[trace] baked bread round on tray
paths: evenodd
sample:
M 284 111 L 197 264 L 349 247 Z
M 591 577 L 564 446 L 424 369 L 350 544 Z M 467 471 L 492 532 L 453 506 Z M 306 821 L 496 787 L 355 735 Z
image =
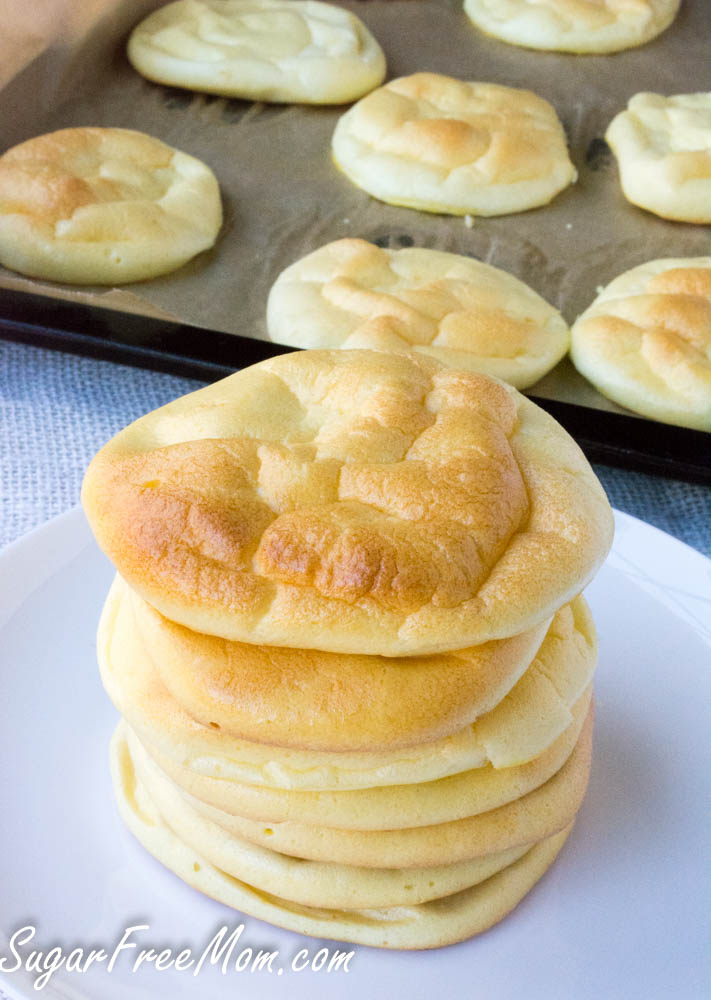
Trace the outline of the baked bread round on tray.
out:
M 681 0 L 573 0 L 464 0 L 464 9 L 474 24 L 484 32 L 510 44 L 536 49 L 586 54 L 604 54 L 639 46 L 653 39 L 669 26 L 677 14 Z
M 462 215 L 494 216 L 528 210 L 545 204 L 576 179 L 576 171 L 568 156 L 565 133 L 552 105 L 534 93 L 491 83 L 468 82 L 437 74 L 424 72 L 395 79 L 363 98 L 339 119 L 331 142 L 335 164 L 357 186 L 384 202 L 425 211 Z
M 385 75 L 385 57 L 378 43 L 358 17 L 342 8 L 313 0 L 178 0 L 154 11 L 135 28 L 128 41 L 128 58 L 140 73 L 153 81 L 204 92 L 259 101 L 334 104 L 355 100 L 381 83 Z
M 83 127 L 69 128 L 27 140 L 0 156 L 0 264 L 31 277 L 75 284 L 116 284 L 145 280 L 172 271 L 215 243 L 223 219 L 218 183 L 212 171 L 199 160 L 145 134 L 127 129 Z
M 619 113 L 609 125 L 605 138 L 613 150 L 618 162 L 621 186 L 628 201 L 664 218 L 694 223 L 711 223 L 711 92 L 665 96 L 652 93 L 639 93 L 631 98 L 625 111 Z
M 129 584 L 167 618 L 194 630 L 244 642 L 392 656 L 441 652 L 516 635 L 544 621 L 581 591 L 600 565 L 612 540 L 612 518 L 605 494 L 577 446 L 553 419 L 510 387 L 482 375 L 447 369 L 430 357 L 362 351 L 303 351 L 270 359 L 142 417 L 111 440 L 92 461 L 83 484 L 83 502 L 97 539 Z
M 362 239 L 342 239 L 321 247 L 282 271 L 270 291 L 267 308 L 267 327 L 272 341 L 301 348 L 361 348 L 394 352 L 413 351 L 429 355 L 454 368 L 477 371 L 503 379 L 519 389 L 529 387 L 556 365 L 569 348 L 569 330 L 560 313 L 528 286 L 504 271 L 462 255 L 420 248 L 382 249 Z
M 711 432 L 711 257 L 661 259 L 638 266 L 617 277 L 603 290 L 573 326 L 571 356 L 576 368 L 606 396 L 628 409 L 660 421 Z

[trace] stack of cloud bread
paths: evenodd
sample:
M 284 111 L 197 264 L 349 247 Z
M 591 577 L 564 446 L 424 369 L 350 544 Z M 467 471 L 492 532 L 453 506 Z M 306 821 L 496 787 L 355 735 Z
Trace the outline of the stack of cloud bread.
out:
M 580 592 L 597 570 L 611 542 L 612 518 L 605 495 L 577 446 L 553 420 L 514 389 L 485 375 L 453 370 L 426 356 L 338 350 L 296 352 L 261 363 L 145 416 L 117 435 L 95 457 L 84 480 L 83 501 L 97 539 L 119 570 L 101 618 L 98 647 L 104 685 L 123 717 L 111 747 L 114 782 L 122 817 L 148 850 L 191 885 L 247 914 L 305 934 L 390 948 L 429 948 L 457 942 L 490 926 L 512 909 L 548 868 L 567 838 L 586 789 L 591 751 L 591 685 L 596 657 L 594 626 Z

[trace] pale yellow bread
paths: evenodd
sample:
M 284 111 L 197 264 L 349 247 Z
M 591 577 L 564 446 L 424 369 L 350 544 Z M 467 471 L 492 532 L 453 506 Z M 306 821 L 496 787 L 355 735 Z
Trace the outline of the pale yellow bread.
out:
M 536 755 L 570 719 L 569 709 L 591 678 L 595 665 L 597 644 L 593 620 L 582 596 L 558 611 L 546 631 L 545 624 L 518 636 L 448 653 L 396 658 L 331 653 L 231 642 L 188 630 L 165 619 L 117 577 L 107 599 L 107 615 L 114 633 L 106 640 L 118 647 L 117 669 L 129 650 L 131 658 L 148 658 L 172 697 L 195 720 L 230 737 L 285 748 L 347 752 L 392 750 L 444 739 L 474 722 L 498 767 L 510 765 L 512 752 L 522 760 Z M 541 733 L 541 727 L 553 727 L 554 732 Z
M 530 682 L 525 675 L 516 687 L 490 714 L 499 715 L 501 726 L 488 716 L 440 740 L 385 751 L 335 752 L 283 748 L 238 739 L 214 726 L 204 725 L 192 718 L 168 691 L 158 671 L 139 643 L 126 607 L 110 598 L 101 617 L 97 646 L 102 681 L 115 706 L 145 742 L 191 772 L 224 781 L 303 791 L 333 791 L 427 782 L 488 765 L 493 757 L 497 767 L 521 764 L 542 754 L 574 721 L 571 709 L 591 679 L 595 657 L 577 655 L 573 644 L 570 670 L 560 652 L 568 643 L 554 638 L 552 647 L 540 657 Z
M 469 860 L 545 839 L 571 823 L 583 800 L 589 778 L 593 722 L 593 714 L 590 710 L 574 750 L 563 766 L 545 783 L 517 799 L 491 810 L 454 821 L 387 830 L 353 830 L 287 821 L 280 823 L 264 823 L 226 812 L 182 791 L 190 804 L 200 813 L 230 833 L 256 844 L 291 856 L 326 862 L 375 868 L 431 867 Z
M 541 877 L 557 855 L 570 831 L 569 827 L 532 848 L 516 861 L 481 883 L 440 899 L 417 905 L 355 910 L 308 907 L 259 890 L 221 870 L 181 840 L 164 821 L 147 793 L 137 780 L 125 741 L 118 736 L 112 744 L 112 768 L 116 797 L 121 814 L 128 827 L 149 852 L 191 886 L 244 913 L 299 933 L 378 947 L 413 949 L 437 947 L 456 942 L 484 930 L 504 917 Z
M 711 223 L 711 92 L 666 96 L 644 92 L 632 96 L 625 111 L 619 113 L 611 122 L 605 136 L 618 161 L 621 185 L 626 198 L 635 205 L 668 219 L 693 223 Z
M 172 271 L 215 243 L 223 218 L 218 183 L 212 171 L 201 161 L 140 132 L 115 128 L 86 127 L 65 129 L 25 141 L 0 157 L 0 264 L 35 278 L 78 284 L 116 284 L 144 280 Z
M 180 0 L 155 10 L 133 30 L 128 43 L 128 57 L 136 69 L 151 80 L 194 90 L 261 101 L 336 104 L 354 100 L 380 84 L 385 74 L 385 57 L 376 40 L 358 17 L 342 8 L 313 0 Z
M 711 432 L 711 257 L 654 260 L 625 272 L 603 289 L 573 326 L 571 357 L 578 370 L 604 394 L 623 406 L 656 420 Z
M 493 216 L 523 211 L 543 205 L 576 179 L 576 171 L 568 156 L 565 133 L 553 107 L 537 94 L 496 84 L 465 81 L 437 74 L 423 72 L 391 81 L 360 100 L 339 119 L 332 140 L 333 161 L 354 184 L 384 202 L 425 211 L 461 215 Z
M 183 841 L 230 876 L 246 881 L 256 888 L 308 906 L 345 908 L 384 907 L 417 904 L 457 892 L 483 881 L 523 855 L 533 845 L 525 845 L 470 861 L 428 868 L 379 869 L 337 865 L 296 859 L 253 844 L 228 832 L 198 812 L 152 761 L 133 733 L 126 727 L 124 735 L 116 734 L 119 742 L 125 738 L 135 774 L 168 826 Z
M 474 24 L 486 33 L 511 44 L 536 49 L 578 53 L 610 53 L 642 45 L 654 38 L 667 28 L 675 18 L 681 0 L 464 0 L 464 9 Z
M 529 387 L 551 369 L 569 349 L 569 330 L 560 313 L 524 283 L 502 270 L 465 256 L 422 248 L 382 249 L 362 239 L 341 239 L 320 248 L 283 270 L 270 290 L 267 307 L 267 327 L 272 341 L 302 348 L 360 348 L 398 352 L 414 350 L 433 357 L 452 367 L 481 372 L 503 379 L 518 388 Z
M 611 507 L 580 449 L 553 419 L 512 388 L 482 375 L 445 368 L 432 358 L 367 351 L 304 351 L 272 358 L 146 415 L 118 434 L 94 458 L 83 481 L 83 503 L 98 542 L 130 585 L 169 619 L 201 632 L 250 643 L 394 656 L 441 652 L 513 636 L 542 622 L 581 591 L 600 566 L 612 541 Z
M 207 777 L 176 764 L 174 759 L 154 748 L 147 739 L 143 741 L 144 751 L 177 787 L 219 810 L 268 824 L 290 821 L 339 829 L 380 830 L 407 828 L 453 821 L 486 812 L 519 798 L 543 784 L 561 768 L 572 752 L 587 716 L 591 698 L 589 687 L 574 707 L 572 722 L 556 741 L 538 757 L 526 764 L 497 770 L 489 765 L 430 782 L 338 792 L 295 791 L 243 784 L 224 779 Z

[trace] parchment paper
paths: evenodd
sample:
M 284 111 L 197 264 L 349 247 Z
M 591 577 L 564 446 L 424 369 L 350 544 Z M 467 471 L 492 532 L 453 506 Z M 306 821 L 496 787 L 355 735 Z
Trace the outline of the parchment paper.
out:
M 87 301 L 96 305 L 174 318 L 187 323 L 267 340 L 264 317 L 267 290 L 284 267 L 324 243 L 345 236 L 358 236 L 388 247 L 426 246 L 470 255 L 507 270 L 528 283 L 573 321 L 603 285 L 621 272 L 652 258 L 711 255 L 708 227 L 665 221 L 628 204 L 620 191 L 614 158 L 602 139 L 607 124 L 635 92 L 649 90 L 667 94 L 711 90 L 711 4 L 706 0 L 684 0 L 676 22 L 653 43 L 609 56 L 575 56 L 530 51 L 500 43 L 479 33 L 463 13 L 460 0 L 370 0 L 340 3 L 365 20 L 387 53 L 389 79 L 420 70 L 532 89 L 553 103 L 564 125 L 579 179 L 546 207 L 511 216 L 476 220 L 470 229 L 464 220 L 385 205 L 351 185 L 330 162 L 330 137 L 343 109 L 253 103 L 203 95 L 151 83 L 135 72 L 125 58 L 125 41 L 132 26 L 159 4 L 153 0 L 93 0 L 81 18 L 64 16 L 45 51 L 5 86 L 0 99 L 0 133 L 3 150 L 31 136 L 68 126 L 107 125 L 140 129 L 206 161 L 218 175 L 226 219 L 216 246 L 169 276 L 112 290 L 59 286 L 18 277 L 0 268 L 0 288 L 9 287 Z M 594 407 L 619 409 L 607 402 L 564 361 L 530 392 Z

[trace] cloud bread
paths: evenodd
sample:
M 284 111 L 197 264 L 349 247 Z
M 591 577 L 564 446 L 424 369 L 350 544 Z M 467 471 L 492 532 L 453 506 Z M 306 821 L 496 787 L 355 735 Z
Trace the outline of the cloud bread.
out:
M 610 123 L 605 137 L 617 157 L 622 188 L 626 198 L 635 205 L 668 219 L 696 223 L 711 223 L 711 92 L 666 97 L 652 93 L 638 93 L 630 99 L 626 110 L 618 114 Z
M 197 775 L 279 789 L 342 790 L 431 781 L 489 764 L 489 746 L 499 762 L 522 762 L 521 746 L 533 757 L 543 752 L 573 721 L 572 707 L 590 680 L 595 658 L 576 650 L 576 640 L 569 645 L 573 670 L 566 669 L 566 660 L 560 657 L 557 669 L 551 670 L 546 654 L 542 655 L 532 687 L 526 679 L 522 691 L 531 698 L 530 717 L 535 735 L 535 754 L 531 737 L 516 731 L 527 715 L 515 690 L 492 713 L 502 712 L 503 722 L 512 727 L 510 739 L 506 731 L 499 732 L 487 716 L 443 739 L 394 750 L 335 753 L 284 748 L 236 739 L 220 729 L 196 721 L 170 694 L 154 664 L 142 648 L 125 604 L 118 604 L 110 595 L 100 621 L 97 648 L 102 681 L 112 701 L 143 741 Z M 483 722 L 485 736 L 481 740 L 477 731 Z
M 385 57 L 376 40 L 358 17 L 341 8 L 312 0 L 181 0 L 154 11 L 133 30 L 128 43 L 128 57 L 136 69 L 151 80 L 194 90 L 261 101 L 336 104 L 357 99 L 381 83 L 385 75 Z
M 309 906 L 354 908 L 408 905 L 436 899 L 479 883 L 522 856 L 532 845 L 524 845 L 469 861 L 429 868 L 381 869 L 303 861 L 253 844 L 228 832 L 198 812 L 152 761 L 134 735 L 128 729 L 126 739 L 134 770 L 165 822 L 182 840 L 232 877 L 244 880 L 257 888 Z
M 467 771 L 436 781 L 347 791 L 323 792 L 295 791 L 238 783 L 227 779 L 210 777 L 177 764 L 173 758 L 157 750 L 147 741 L 142 741 L 144 750 L 175 786 L 221 811 L 268 824 L 291 821 L 340 829 L 368 830 L 406 828 L 453 821 L 494 809 L 524 795 L 543 784 L 561 768 L 574 749 L 589 709 L 592 691 L 589 686 L 573 707 L 571 723 L 551 746 L 533 760 L 523 765 L 497 769 L 489 765 Z
M 711 432 L 711 257 L 654 260 L 627 271 L 608 284 L 573 326 L 571 357 L 578 370 L 604 394 L 623 406 L 656 420 Z
M 0 264 L 32 277 L 77 284 L 117 284 L 148 279 L 173 270 L 214 244 L 223 219 L 217 178 L 204 163 L 145 134 L 127 129 L 86 127 L 65 129 L 25 141 L 0 157 Z
M 491 216 L 523 211 L 545 204 L 576 179 L 576 171 L 568 156 L 564 131 L 553 107 L 535 93 L 490 83 L 468 82 L 432 73 L 419 73 L 391 81 L 363 98 L 340 118 L 331 141 L 335 163 L 353 183 L 382 201 L 424 211 Z
M 464 256 L 422 248 L 382 249 L 361 239 L 344 239 L 327 244 L 288 267 L 277 279 L 268 297 L 267 324 L 271 340 L 300 348 L 361 348 L 399 352 L 412 350 L 432 356 L 451 367 L 483 372 L 522 388 L 532 385 L 560 360 L 569 348 L 569 330 L 560 313 L 522 282 L 506 272 Z
M 94 457 L 83 483 L 83 503 L 98 542 L 130 585 L 165 616 L 194 630 L 246 642 L 353 653 L 413 655 L 456 649 L 514 635 L 541 623 L 581 591 L 603 560 L 612 539 L 612 515 L 606 497 L 580 450 L 554 420 L 511 388 L 481 375 L 446 369 L 433 359 L 365 351 L 304 351 L 269 359 L 145 416 L 117 435 Z
M 351 910 L 308 907 L 259 890 L 221 870 L 185 843 L 168 826 L 135 773 L 125 740 L 118 732 L 112 744 L 112 775 L 119 809 L 128 827 L 148 851 L 191 886 L 236 909 L 298 933 L 379 947 L 400 948 L 431 948 L 453 943 L 483 931 L 506 915 L 541 877 L 557 855 L 570 831 L 570 827 L 531 848 L 516 861 L 483 882 L 438 900 L 411 906 Z
M 680 0 L 464 0 L 464 9 L 474 24 L 486 33 L 511 44 L 536 49 L 578 53 L 609 53 L 641 45 L 656 37 L 670 25 L 678 11 Z
M 563 714 L 565 725 L 571 720 L 566 711 L 589 681 L 596 661 L 595 627 L 582 597 L 557 612 L 549 629 L 540 626 L 521 635 L 446 654 L 393 658 L 339 654 L 231 642 L 191 631 L 165 619 L 117 577 L 107 602 L 127 603 L 126 612 L 115 617 L 116 643 L 132 649 L 132 657 L 148 658 L 169 692 L 194 720 L 238 739 L 266 743 L 271 746 L 335 752 L 392 750 L 444 738 L 476 720 L 479 727 L 486 717 L 486 735 L 493 744 L 502 730 L 511 734 L 518 718 L 523 740 L 536 740 L 536 722 Z M 508 724 L 499 726 L 492 716 L 503 711 L 502 700 L 508 696 Z M 562 690 L 572 677 L 572 690 Z
M 431 867 L 480 857 L 544 839 L 561 830 L 572 821 L 583 800 L 589 777 L 593 721 L 592 708 L 588 713 L 577 743 L 565 764 L 547 781 L 521 797 L 490 810 L 453 821 L 386 830 L 366 830 L 344 829 L 291 821 L 265 823 L 223 811 L 187 793 L 182 792 L 194 808 L 229 832 L 261 846 L 292 856 L 333 863 L 380 868 Z

